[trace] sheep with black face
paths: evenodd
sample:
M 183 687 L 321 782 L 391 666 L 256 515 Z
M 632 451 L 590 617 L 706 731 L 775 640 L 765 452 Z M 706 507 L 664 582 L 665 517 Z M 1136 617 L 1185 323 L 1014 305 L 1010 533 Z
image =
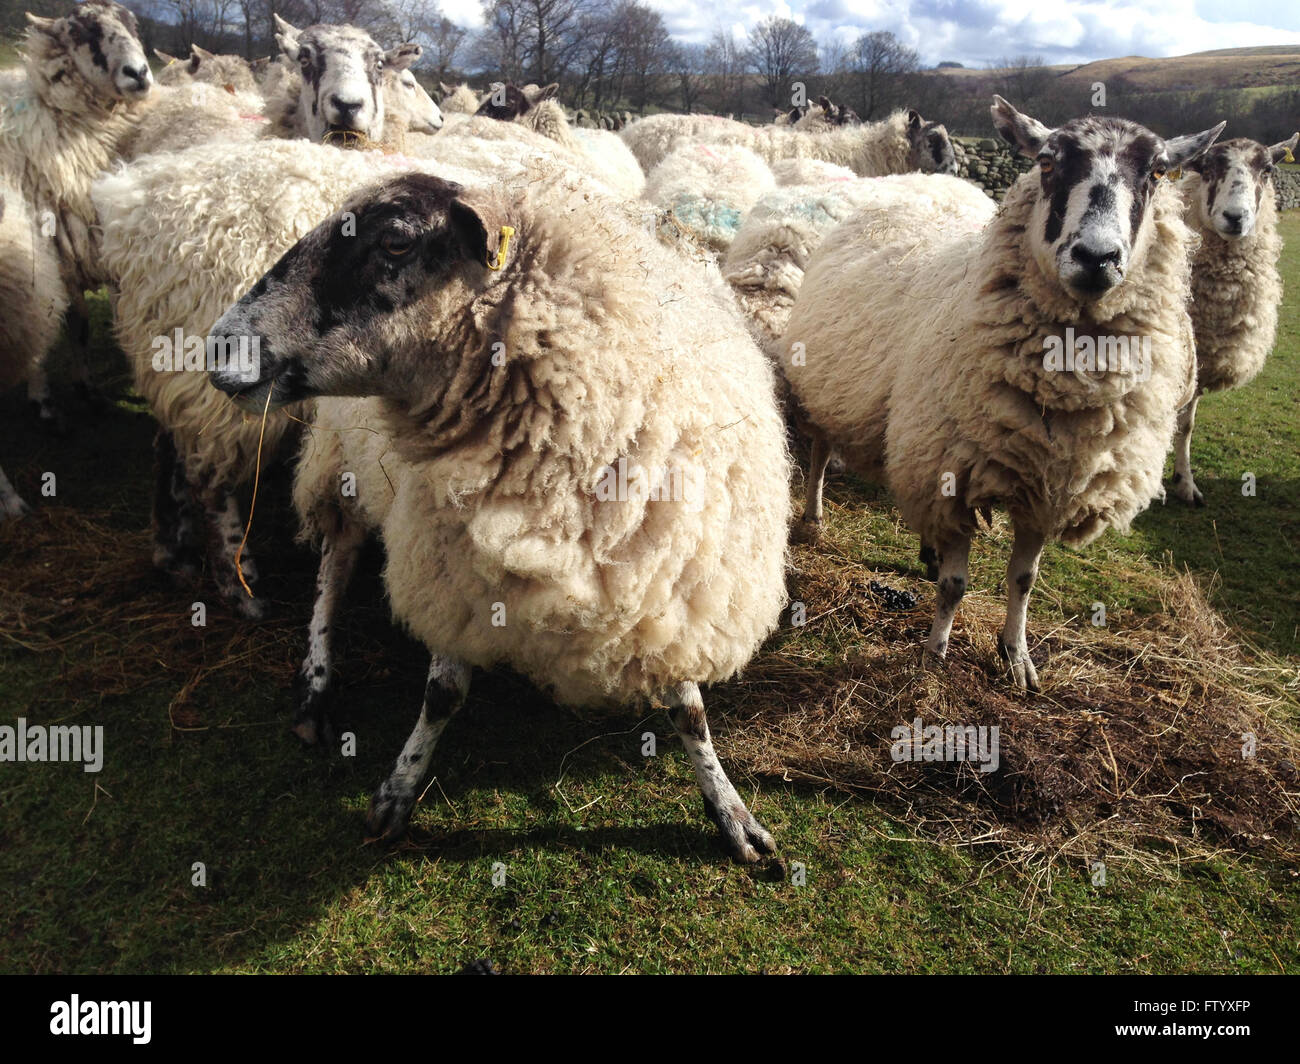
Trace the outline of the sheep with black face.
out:
M 1179 415 L 1172 494 L 1184 502 L 1202 506 L 1205 500 L 1192 475 L 1190 445 L 1200 393 L 1243 386 L 1261 371 L 1274 343 L 1283 289 L 1278 267 L 1283 242 L 1278 231 L 1272 178 L 1276 165 L 1295 151 L 1300 135 L 1270 146 L 1240 138 L 1216 144 L 1204 156 L 1189 162 L 1183 187 L 1187 223 L 1202 237 L 1193 259 L 1191 316 L 1195 331 L 1198 371 L 1197 392 Z
M 734 857 L 752 862 L 774 845 L 727 779 L 714 752 L 698 686 L 735 675 L 777 623 L 783 603 L 789 465 L 772 373 L 720 284 L 655 241 L 630 212 L 556 168 L 510 191 L 469 189 L 426 174 L 398 176 L 359 195 L 295 246 L 212 329 L 218 337 L 258 335 L 262 356 L 255 376 L 215 372 L 211 382 L 249 410 L 319 396 L 296 477 L 295 501 L 309 535 L 323 540 L 320 580 L 296 731 L 313 740 L 327 721 L 330 619 L 367 528 L 380 531 L 389 556 L 383 577 L 395 615 L 433 655 L 419 723 L 370 807 L 369 830 L 379 836 L 401 832 L 417 799 L 440 731 L 465 698 L 471 668 L 508 664 L 571 705 L 661 697 L 690 755 L 706 805 Z M 355 492 L 340 492 L 341 472 L 352 472 Z

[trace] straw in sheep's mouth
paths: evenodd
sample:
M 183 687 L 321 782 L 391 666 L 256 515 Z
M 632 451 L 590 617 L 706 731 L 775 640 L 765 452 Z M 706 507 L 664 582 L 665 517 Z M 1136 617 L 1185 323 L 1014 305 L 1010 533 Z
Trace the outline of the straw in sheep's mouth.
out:
M 321 139 L 321 144 L 333 144 L 343 148 L 364 148 L 369 146 L 373 143 L 365 132 L 335 124 L 329 124 Z

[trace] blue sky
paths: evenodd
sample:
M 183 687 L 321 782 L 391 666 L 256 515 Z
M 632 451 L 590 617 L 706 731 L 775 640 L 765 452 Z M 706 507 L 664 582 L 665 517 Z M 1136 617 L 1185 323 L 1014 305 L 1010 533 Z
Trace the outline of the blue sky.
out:
M 806 24 L 820 41 L 838 36 L 850 41 L 866 30 L 887 29 L 917 50 L 927 65 L 950 59 L 977 66 L 999 57 L 1024 54 L 1041 55 L 1050 63 L 1063 63 L 1130 55 L 1167 56 L 1217 48 L 1267 44 L 1300 44 L 1300 0 L 1048 0 L 733 0 L 645 0 L 663 13 L 671 34 L 683 41 L 705 41 L 718 28 L 729 29 L 742 38 L 747 28 L 772 13 Z M 454 20 L 470 27 L 481 23 L 478 0 L 442 0 L 444 11 Z

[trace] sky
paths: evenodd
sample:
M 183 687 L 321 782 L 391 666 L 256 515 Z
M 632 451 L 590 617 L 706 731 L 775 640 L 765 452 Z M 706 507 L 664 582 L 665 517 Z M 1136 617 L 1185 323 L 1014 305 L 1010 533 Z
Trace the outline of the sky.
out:
M 769 15 L 787 16 L 807 26 L 820 42 L 839 37 L 849 42 L 868 30 L 886 29 L 918 51 L 925 66 L 948 60 L 979 67 L 1001 57 L 1024 55 L 1042 56 L 1048 63 L 1061 64 L 1132 55 L 1167 56 L 1219 48 L 1271 44 L 1300 44 L 1300 0 L 1006 0 L 694 0 L 644 0 L 662 13 L 671 34 L 680 41 L 705 43 L 717 29 L 730 30 L 742 40 L 748 28 Z M 479 0 L 441 0 L 444 12 L 457 23 L 473 27 L 482 24 Z

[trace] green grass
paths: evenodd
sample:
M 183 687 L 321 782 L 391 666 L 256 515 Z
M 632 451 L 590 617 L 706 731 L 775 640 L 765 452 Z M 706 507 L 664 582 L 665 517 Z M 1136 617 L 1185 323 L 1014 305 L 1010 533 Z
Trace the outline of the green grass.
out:
M 289 677 L 310 606 L 312 557 L 292 544 L 282 476 L 265 487 L 256 536 L 274 616 L 250 626 L 212 608 L 206 630 L 189 627 L 189 603 L 206 592 L 174 591 L 150 572 L 147 553 L 150 417 L 122 386 L 121 365 L 105 355 L 114 406 L 59 442 L 32 431 L 16 395 L 0 399 L 0 455 L 19 487 L 36 502 L 42 471 L 59 472 L 59 497 L 43 506 L 92 515 L 103 534 L 139 551 L 138 565 L 113 588 L 75 587 L 80 555 L 40 556 L 63 599 L 31 619 L 32 637 L 0 626 L 0 719 L 104 724 L 107 761 L 97 776 L 70 765 L 0 767 L 0 971 L 263 972 L 451 971 L 484 955 L 510 971 L 1219 972 L 1300 972 L 1300 886 L 1295 869 L 1231 854 L 1196 864 L 1161 856 L 1155 872 L 1109 859 L 1104 886 L 1079 862 L 1033 873 L 995 847 L 959 849 L 915 833 L 903 812 L 817 788 L 732 773 L 781 844 L 788 872 L 803 864 L 804 885 L 725 863 L 715 845 L 684 757 L 662 718 L 629 711 L 590 716 L 555 707 L 511 675 L 483 676 L 435 755 L 436 780 L 415 813 L 411 842 L 393 853 L 361 844 L 361 813 L 416 715 L 425 666 L 421 650 L 389 627 L 374 552 L 365 560 L 338 642 L 341 721 L 358 736 L 357 757 L 330 759 L 300 748 L 286 731 Z M 1207 509 L 1156 505 L 1126 538 L 1110 534 L 1084 552 L 1048 551 L 1032 617 L 1037 627 L 1087 611 L 1096 599 L 1119 611 L 1157 608 L 1130 575 L 1191 569 L 1246 638 L 1296 663 L 1300 620 L 1300 304 L 1290 296 L 1275 355 L 1256 383 L 1203 402 L 1193 453 Z M 836 481 L 831 488 L 833 532 L 869 564 L 915 572 L 915 545 L 881 496 Z M 1006 556 L 983 543 L 974 555 L 973 586 L 995 587 Z M 20 557 L 50 517 L 37 514 L 25 530 L 0 530 L 0 557 Z M 1288 291 L 1300 293 L 1300 216 L 1286 217 Z M 156 612 L 173 611 L 183 655 L 161 648 Z M 725 759 L 727 691 L 710 700 Z M 107 305 L 96 301 L 95 343 L 109 351 Z M 233 637 L 249 657 L 223 666 L 217 661 Z M 659 756 L 641 757 L 642 732 L 659 734 Z M 179 697 L 197 662 L 208 671 L 187 698 Z M 1258 496 L 1240 496 L 1241 472 L 1257 474 Z M 123 600 L 139 609 L 99 614 L 100 603 Z M 194 861 L 206 865 L 206 886 L 192 885 Z M 130 657 L 130 676 L 115 679 L 112 664 Z M 58 644 L 36 653 L 37 635 Z

